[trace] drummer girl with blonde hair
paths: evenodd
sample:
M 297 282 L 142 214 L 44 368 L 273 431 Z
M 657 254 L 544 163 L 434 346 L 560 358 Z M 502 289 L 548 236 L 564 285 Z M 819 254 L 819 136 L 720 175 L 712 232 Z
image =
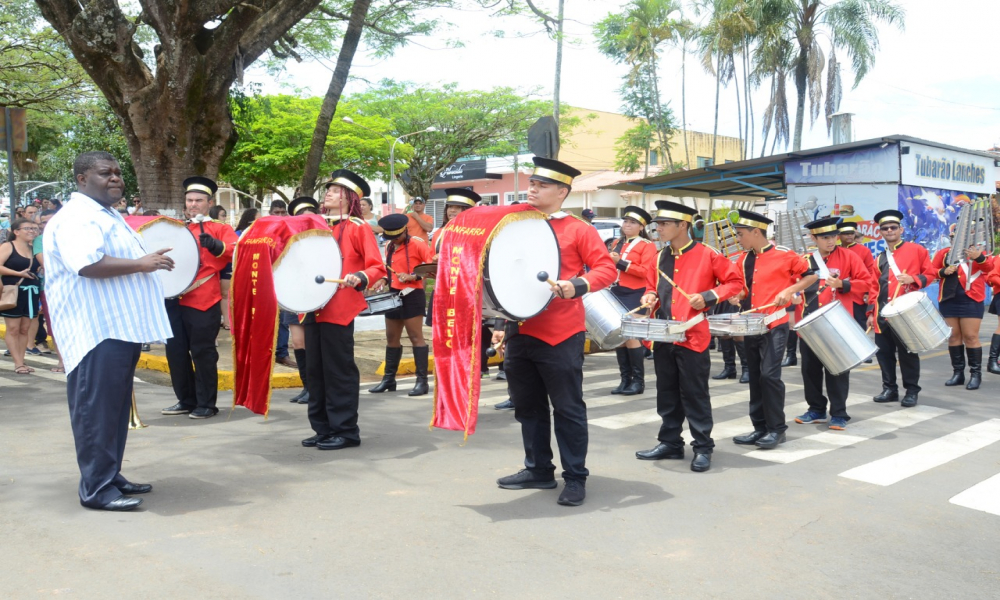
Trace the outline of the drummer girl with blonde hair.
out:
M 370 193 L 369 183 L 350 170 L 342 169 L 332 173 L 323 200 L 332 233 L 338 244 L 342 258 L 343 283 L 330 301 L 320 310 L 306 315 L 304 319 L 308 396 L 308 416 L 315 435 L 303 440 L 301 445 L 322 450 L 335 450 L 360 445 L 358 418 L 360 375 L 354 359 L 354 319 L 367 305 L 362 292 L 386 274 L 374 233 L 361 217 L 360 198 Z M 295 207 L 296 214 L 304 214 L 306 207 Z
M 634 206 L 627 206 L 624 210 L 620 236 L 611 249 L 611 257 L 618 271 L 618 280 L 608 289 L 629 311 L 639 307 L 641 299 L 646 288 L 646 277 L 649 269 L 655 269 L 657 252 L 655 245 L 650 240 L 646 228 L 651 222 L 652 217 L 644 209 Z M 620 384 L 612 390 L 610 394 L 635 395 L 644 393 L 644 350 L 640 341 L 636 339 L 627 339 L 623 345 L 617 348 L 616 352 L 621 378 Z

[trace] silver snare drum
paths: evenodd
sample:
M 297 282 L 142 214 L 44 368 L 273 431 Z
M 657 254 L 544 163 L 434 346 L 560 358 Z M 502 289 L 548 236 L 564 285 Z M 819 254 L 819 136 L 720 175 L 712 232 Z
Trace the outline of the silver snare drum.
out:
M 765 334 L 768 330 L 765 320 L 767 315 L 760 313 L 750 313 L 743 315 L 736 313 L 724 313 L 726 314 L 711 315 L 707 317 L 710 333 L 716 336 L 752 336 Z
M 686 341 L 686 334 L 683 330 L 674 334 L 670 330 L 671 326 L 682 325 L 681 321 L 676 321 L 656 319 L 634 315 L 624 315 L 621 319 L 621 330 L 624 337 L 629 338 L 672 343 Z
M 586 329 L 592 340 L 603 349 L 609 349 L 616 348 L 624 343 L 626 337 L 622 332 L 623 317 L 628 311 L 607 288 L 596 292 L 583 295 L 583 305 L 585 309 L 585 323 Z
M 878 348 L 838 300 L 804 317 L 792 327 L 820 360 L 828 372 L 833 375 L 839 375 L 859 365 L 865 360 L 872 357 Z
M 380 315 L 401 308 L 403 303 L 402 298 L 397 292 L 385 292 L 366 297 L 365 299 L 368 304 L 367 308 L 359 313 L 359 316 Z
M 922 292 L 910 292 L 899 297 L 889 303 L 881 314 L 909 352 L 916 353 L 928 351 L 938 346 L 950 337 L 951 330 L 928 296 Z

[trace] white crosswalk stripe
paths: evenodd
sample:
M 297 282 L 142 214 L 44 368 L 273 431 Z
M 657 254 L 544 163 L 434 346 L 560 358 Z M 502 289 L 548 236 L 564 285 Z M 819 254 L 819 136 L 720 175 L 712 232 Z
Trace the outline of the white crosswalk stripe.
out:
M 829 452 L 838 448 L 854 445 L 867 440 L 947 414 L 954 411 L 923 405 L 899 410 L 855 423 L 850 424 L 848 430 L 843 432 L 823 432 L 790 441 L 772 450 L 758 450 L 750 452 L 747 456 L 771 462 L 787 464 Z
M 7 387 L 19 387 L 28 384 L 24 381 L 16 380 L 12 378 L 4 378 L 0 377 L 0 388 Z
M 939 466 L 1000 441 L 1000 419 L 991 419 L 943 436 L 885 458 L 839 473 L 842 477 L 883 486 L 892 485 L 902 480 Z
M 950 503 L 995 515 L 1000 516 L 1000 473 L 969 488 L 950 499 Z
M 64 382 L 66 381 L 66 375 L 63 373 L 54 373 L 45 367 L 38 367 L 34 372 L 29 375 L 16 375 L 13 377 L 22 378 L 15 380 L 30 383 L 31 377 L 39 377 L 50 380 Z M 15 369 L 13 363 L 5 362 L 0 362 L 0 371 L 5 371 L 13 373 Z M 26 362 L 34 362 L 38 357 L 33 357 Z M 53 365 L 58 364 L 54 360 Z

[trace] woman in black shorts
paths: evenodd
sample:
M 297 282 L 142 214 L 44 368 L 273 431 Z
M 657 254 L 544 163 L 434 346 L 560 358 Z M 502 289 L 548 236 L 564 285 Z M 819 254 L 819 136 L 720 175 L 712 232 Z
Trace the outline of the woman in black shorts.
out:
M 24 361 L 31 321 L 38 316 L 40 300 L 40 291 L 36 274 L 40 265 L 32 253 L 32 245 L 40 230 L 38 225 L 31 220 L 20 218 L 12 222 L 7 242 L 0 247 L 0 274 L 4 288 L 8 286 L 18 286 L 17 305 L 0 313 L 4 317 L 6 329 L 6 344 L 15 365 L 15 374 L 29 374 L 35 370 L 25 365 Z

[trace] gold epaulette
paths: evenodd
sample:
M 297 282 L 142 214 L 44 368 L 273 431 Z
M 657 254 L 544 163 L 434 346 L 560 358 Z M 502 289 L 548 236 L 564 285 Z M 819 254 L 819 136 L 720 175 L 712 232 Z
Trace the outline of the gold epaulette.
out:
M 584 223 L 590 226 L 594 225 L 585 219 L 584 218 L 573 213 L 569 213 L 569 216 L 571 216 Z
M 367 225 L 367 223 L 363 220 L 357 217 L 350 217 L 349 220 L 353 223 L 360 226 Z

